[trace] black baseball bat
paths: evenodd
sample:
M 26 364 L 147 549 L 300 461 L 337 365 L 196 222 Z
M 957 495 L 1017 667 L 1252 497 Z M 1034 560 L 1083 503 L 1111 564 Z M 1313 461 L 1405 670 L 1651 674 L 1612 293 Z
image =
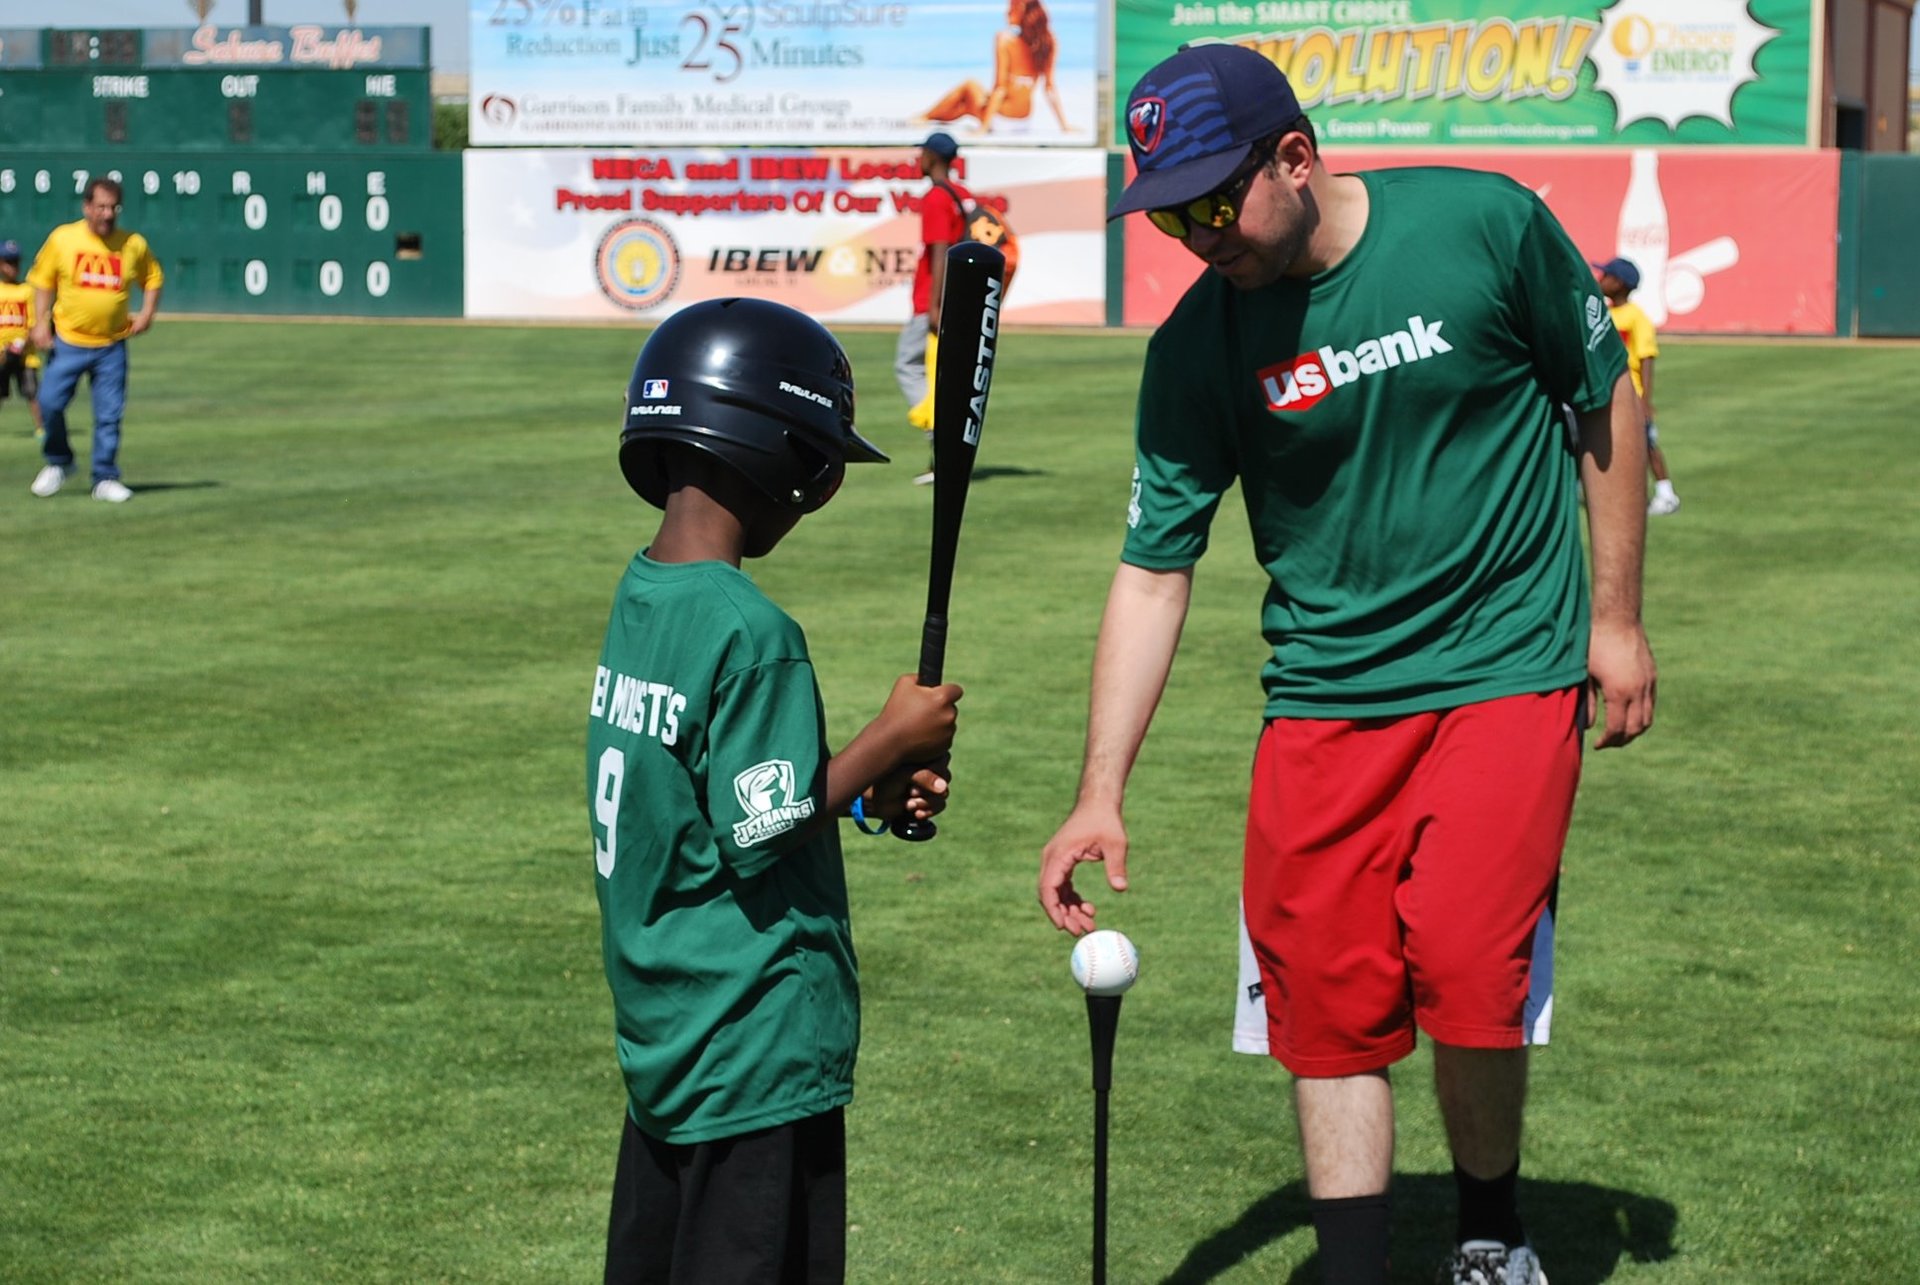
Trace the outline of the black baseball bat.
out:
M 932 529 L 927 600 L 918 673 L 920 686 L 936 686 L 942 681 L 948 624 L 947 616 L 962 517 L 979 442 L 999 346 L 999 320 L 1006 276 L 1004 255 L 998 248 L 974 241 L 956 243 L 947 251 L 934 382 Z M 938 829 L 931 819 L 902 818 L 891 826 L 894 836 L 914 843 L 933 839 Z

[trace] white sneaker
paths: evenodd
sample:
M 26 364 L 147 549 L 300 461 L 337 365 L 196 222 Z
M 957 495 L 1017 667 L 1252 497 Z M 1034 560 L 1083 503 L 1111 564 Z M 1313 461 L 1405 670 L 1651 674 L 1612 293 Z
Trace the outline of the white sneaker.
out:
M 49 464 L 41 469 L 30 486 L 31 493 L 35 496 L 44 498 L 54 496 L 74 472 L 72 468 Z
M 124 503 L 132 498 L 134 492 L 117 479 L 106 479 L 94 484 L 91 494 L 93 499 L 113 503 Z
M 1531 1245 L 1510 1248 L 1497 1241 L 1473 1240 L 1460 1245 L 1439 1274 L 1440 1285 L 1549 1285 Z
M 931 470 L 918 474 L 913 480 L 915 485 L 931 485 L 935 479 L 935 473 Z
M 1660 516 L 1672 514 L 1680 508 L 1680 498 L 1676 495 L 1656 495 L 1650 502 L 1646 512 L 1651 516 Z

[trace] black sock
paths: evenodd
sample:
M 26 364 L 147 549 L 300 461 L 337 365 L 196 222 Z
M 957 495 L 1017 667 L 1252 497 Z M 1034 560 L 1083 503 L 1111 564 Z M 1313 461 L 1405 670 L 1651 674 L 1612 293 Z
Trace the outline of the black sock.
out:
M 1475 1240 L 1497 1241 L 1509 1247 L 1516 1247 L 1525 1243 L 1525 1234 L 1517 1209 L 1517 1179 L 1519 1164 L 1518 1159 L 1503 1176 L 1481 1181 L 1454 1164 L 1454 1176 L 1458 1192 L 1459 1206 L 1457 1237 L 1459 1243 Z
M 1388 1278 L 1390 1204 L 1387 1192 L 1374 1195 L 1310 1201 L 1310 1209 L 1318 1246 L 1324 1285 L 1386 1285 Z

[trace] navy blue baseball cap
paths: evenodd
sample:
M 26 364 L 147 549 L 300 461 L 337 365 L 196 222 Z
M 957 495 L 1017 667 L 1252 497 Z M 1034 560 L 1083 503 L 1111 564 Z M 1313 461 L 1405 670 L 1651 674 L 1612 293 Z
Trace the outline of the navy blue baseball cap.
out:
M 947 132 L 934 132 L 927 137 L 922 145 L 924 149 L 945 160 L 951 161 L 957 156 L 959 149 L 957 141 Z
M 1245 46 L 1213 43 L 1185 47 L 1148 71 L 1131 90 L 1125 117 L 1125 130 L 1138 173 L 1108 214 L 1110 220 L 1135 211 L 1183 205 L 1216 189 L 1245 161 L 1257 141 L 1287 128 L 1303 116 L 1298 100 L 1284 73 L 1268 58 Z
M 1602 273 L 1614 276 L 1630 291 L 1637 289 L 1640 283 L 1640 274 L 1636 265 L 1631 261 L 1623 257 L 1616 257 L 1607 261 L 1590 263 L 1592 267 Z
M 21 258 L 21 252 L 19 244 L 13 240 L 9 239 L 0 241 L 0 261 L 11 261 L 18 262 Z

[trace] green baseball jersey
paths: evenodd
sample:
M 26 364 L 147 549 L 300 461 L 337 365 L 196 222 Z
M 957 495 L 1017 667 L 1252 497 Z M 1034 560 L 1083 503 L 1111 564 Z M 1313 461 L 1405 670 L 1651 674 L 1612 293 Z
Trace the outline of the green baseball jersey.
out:
M 1337 265 L 1315 276 L 1241 292 L 1209 270 L 1188 292 L 1150 342 L 1138 405 L 1136 467 L 1123 560 L 1151 570 L 1183 569 L 1201 557 L 1221 495 L 1240 480 L 1258 559 L 1271 578 L 1261 628 L 1273 651 L 1262 672 L 1268 716 L 1351 718 L 1402 714 L 1570 685 L 1585 679 L 1589 600 L 1577 524 L 1576 466 L 1561 402 L 1583 411 L 1607 404 L 1626 358 L 1590 270 L 1539 198 L 1505 177 L 1472 171 L 1423 168 L 1362 173 L 1371 204 L 1363 236 Z
M 614 999 L 617 1046 L 633 1119 L 644 1132 L 670 1143 L 696 1143 L 787 1123 L 848 1103 L 858 1040 L 858 992 L 839 837 L 832 823 L 797 838 L 824 809 L 828 758 L 822 706 L 802 631 L 739 570 L 720 561 L 665 565 L 640 554 L 629 564 L 614 603 L 591 697 L 586 766 L 606 973 Z

